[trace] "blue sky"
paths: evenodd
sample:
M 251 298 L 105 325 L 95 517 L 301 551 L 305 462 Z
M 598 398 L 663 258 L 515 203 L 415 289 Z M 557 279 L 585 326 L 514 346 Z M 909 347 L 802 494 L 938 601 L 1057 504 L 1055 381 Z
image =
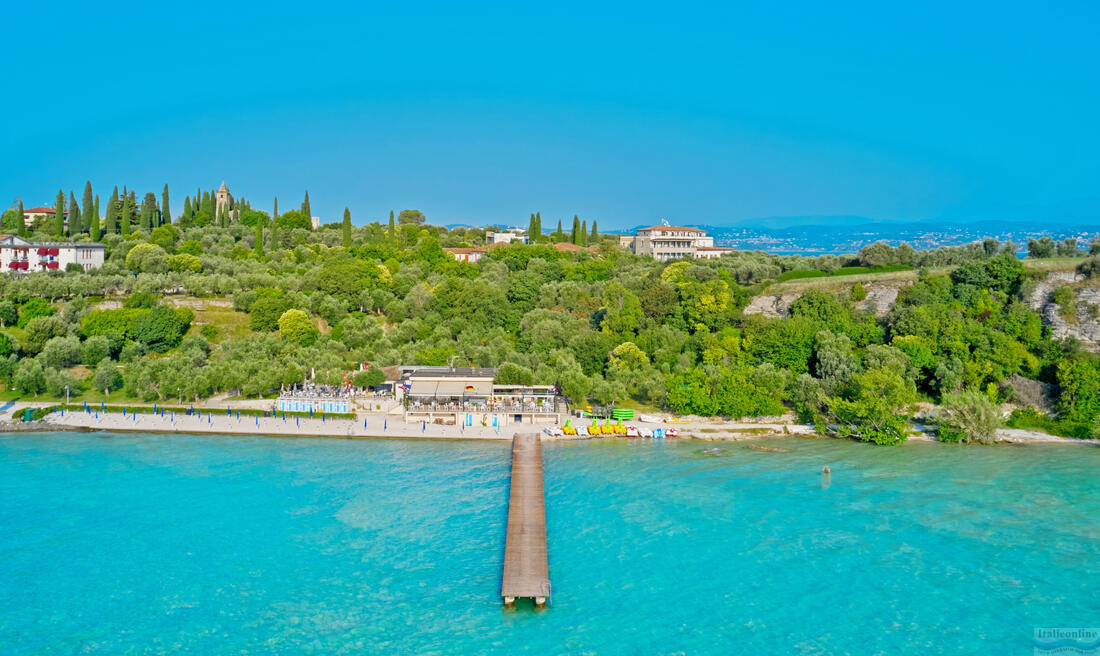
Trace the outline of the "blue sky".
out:
M 356 223 L 384 219 L 390 209 L 420 208 L 433 223 L 526 223 L 530 211 L 541 210 L 544 224 L 577 214 L 607 229 L 649 224 L 664 216 L 676 223 L 727 224 L 768 216 L 859 215 L 885 220 L 1100 222 L 1100 3 L 1007 3 L 751 3 L 556 3 L 522 9 L 515 3 L 394 3 L 330 8 L 321 3 L 195 3 L 184 9 L 162 3 L 123 5 L 20 3 L 4 10 L 10 27 L 0 44 L 7 93 L 0 114 L 0 205 L 19 197 L 28 205 L 52 202 L 59 187 L 80 193 L 87 178 L 104 198 L 113 184 L 158 192 L 167 181 L 178 213 L 185 193 L 226 183 L 266 210 L 276 194 L 284 208 L 296 206 L 308 188 L 314 213 L 333 220 L 349 205 Z

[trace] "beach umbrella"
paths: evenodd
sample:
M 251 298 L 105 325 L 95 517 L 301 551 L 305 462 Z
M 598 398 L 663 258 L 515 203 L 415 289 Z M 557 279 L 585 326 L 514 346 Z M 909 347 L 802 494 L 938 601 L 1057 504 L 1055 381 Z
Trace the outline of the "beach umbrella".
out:
M 286 418 L 285 410 L 282 414 L 282 419 L 284 422 L 285 424 Z
M 158 404 L 154 403 L 154 412 L 156 415 L 157 411 L 157 405 Z
M 103 402 L 101 400 L 101 411 L 105 410 L 105 407 Z
M 258 426 L 259 425 L 258 420 L 258 416 L 256 416 L 255 419 L 256 426 Z
M 388 426 L 388 421 L 384 419 L 384 431 L 387 430 Z
M 96 411 L 95 414 L 95 418 L 98 419 L 98 411 Z
M 299 417 L 295 417 L 296 421 L 296 427 L 299 427 L 300 425 L 300 419 Z
M 422 422 L 422 432 L 426 432 L 426 422 Z
M 365 418 L 363 424 L 364 429 L 368 428 L 367 427 L 367 422 Z
M 83 405 L 86 412 L 88 411 L 88 405 L 86 401 L 84 401 Z
M 227 406 L 227 416 L 232 414 L 231 408 Z M 239 415 L 239 410 L 238 412 L 238 417 Z
M 126 409 L 127 408 L 123 407 L 123 414 L 125 418 L 126 415 Z

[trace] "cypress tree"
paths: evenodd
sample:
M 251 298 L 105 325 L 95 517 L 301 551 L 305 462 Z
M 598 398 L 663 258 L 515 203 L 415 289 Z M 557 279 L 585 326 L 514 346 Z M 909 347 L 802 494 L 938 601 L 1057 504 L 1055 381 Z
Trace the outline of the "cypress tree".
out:
M 168 185 L 167 182 L 164 186 L 162 193 L 162 198 L 160 218 L 160 224 L 167 224 L 172 222 L 169 206 L 169 192 Z
M 277 195 L 274 200 L 273 220 L 278 219 L 279 216 L 278 203 Z
M 193 215 L 190 198 L 189 196 L 185 196 L 185 200 L 183 214 L 180 219 L 184 217 L 191 218 Z
M 303 203 L 300 209 L 307 219 L 312 219 L 310 204 L 309 195 L 308 191 L 306 191 Z
M 75 198 L 75 194 L 71 191 L 69 201 L 69 215 L 68 232 L 70 236 L 75 236 L 81 234 L 83 230 L 82 218 L 80 210 Z
M 236 207 L 233 211 L 234 212 L 233 217 L 234 221 L 239 223 L 240 221 L 241 208 L 240 207 Z
M 345 207 L 343 218 L 342 234 L 343 246 L 346 249 L 350 249 L 352 244 L 352 229 L 351 216 L 349 208 Z
M 122 203 L 122 210 L 118 218 L 119 222 L 120 232 L 123 236 L 127 236 L 131 234 L 132 224 L 132 220 L 136 211 L 136 192 L 125 193 L 124 189 L 125 194 Z
M 117 232 L 119 200 L 117 185 L 113 189 L 112 195 L 108 203 L 105 220 L 104 231 L 107 235 Z
M 535 217 L 535 213 L 531 213 L 530 215 L 528 231 L 529 240 L 533 241 L 534 240 L 536 224 Z
M 59 190 L 55 203 L 55 220 L 50 233 L 57 237 L 63 236 L 65 231 L 65 199 L 63 191 Z
M 389 235 L 392 242 L 396 243 L 396 238 L 395 217 L 394 212 L 392 209 L 389 214 Z
M 17 227 L 17 231 L 20 236 L 26 236 L 27 232 L 24 207 L 22 200 L 18 200 L 17 219 L 18 223 Z
M 593 245 L 598 243 L 599 237 L 597 229 L 597 221 L 594 219 L 589 238 L 589 243 Z
M 95 195 L 94 208 L 91 225 L 91 233 L 93 241 L 97 241 L 100 239 L 102 232 L 100 222 L 100 204 L 98 195 Z
M 534 237 L 538 238 L 542 238 L 541 216 L 540 212 L 536 212 L 535 217 L 536 228 Z
M 563 241 L 564 234 L 562 228 L 562 224 L 561 219 L 558 220 L 556 231 L 553 236 L 553 241 L 558 242 Z
M 587 229 L 586 220 L 581 222 L 581 227 L 579 235 L 579 241 L 580 245 L 585 246 L 587 245 Z
M 196 191 L 196 195 L 193 200 L 192 206 L 193 210 L 193 215 L 197 215 L 203 208 L 202 201 L 202 191 L 200 187 Z
M 257 221 L 255 227 L 254 247 L 254 251 L 257 255 L 262 257 L 264 255 L 263 238 L 263 226 L 261 221 Z
M 87 181 L 84 189 L 83 198 L 83 203 L 81 215 L 82 223 L 82 228 L 91 232 L 92 224 L 98 220 L 94 213 L 95 212 L 94 201 L 91 183 Z
M 157 226 L 159 210 L 157 206 L 156 195 L 152 192 L 147 192 L 142 203 L 142 215 L 141 222 L 142 228 L 147 234 L 151 232 L 153 228 Z
M 573 222 L 573 226 L 571 232 L 570 242 L 579 245 L 578 232 L 580 228 L 579 216 L 574 215 Z
M 273 218 L 269 231 L 269 240 L 272 251 L 278 250 L 280 246 L 279 243 L 278 227 L 277 223 Z

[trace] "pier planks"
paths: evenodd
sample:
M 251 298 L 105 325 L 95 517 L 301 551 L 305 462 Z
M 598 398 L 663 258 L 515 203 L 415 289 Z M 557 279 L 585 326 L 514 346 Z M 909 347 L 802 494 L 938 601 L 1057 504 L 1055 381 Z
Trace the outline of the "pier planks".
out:
M 544 605 L 550 596 L 546 531 L 541 440 L 538 433 L 516 433 L 513 438 L 511 479 L 502 587 L 501 594 L 507 604 L 513 603 L 516 598 L 533 598 L 538 605 Z

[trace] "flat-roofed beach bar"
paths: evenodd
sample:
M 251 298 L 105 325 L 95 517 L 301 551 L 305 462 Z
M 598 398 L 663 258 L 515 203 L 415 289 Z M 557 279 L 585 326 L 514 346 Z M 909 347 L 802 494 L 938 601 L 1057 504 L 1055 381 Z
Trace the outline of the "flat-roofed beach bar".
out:
M 553 385 L 498 385 L 493 382 L 496 375 L 496 368 L 406 367 L 400 367 L 401 379 L 397 389 L 398 397 L 404 406 L 406 421 L 453 425 L 502 427 L 514 424 L 558 424 L 567 408 Z

